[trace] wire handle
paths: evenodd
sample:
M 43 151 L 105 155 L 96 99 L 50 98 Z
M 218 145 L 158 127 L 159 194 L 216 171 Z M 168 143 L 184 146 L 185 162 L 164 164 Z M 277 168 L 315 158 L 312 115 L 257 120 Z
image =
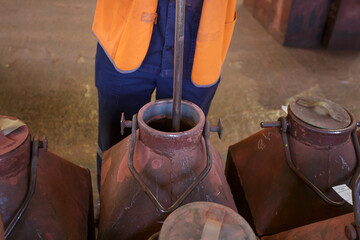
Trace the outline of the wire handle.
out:
M 158 200 L 143 180 L 141 176 L 135 169 L 133 163 L 134 154 L 136 139 L 137 120 L 137 116 L 133 114 L 132 125 L 132 132 L 129 147 L 128 162 L 128 166 L 130 171 L 143 190 L 159 210 L 163 213 L 169 213 L 176 209 L 186 198 L 192 191 L 204 178 L 210 170 L 212 165 L 212 157 L 210 144 L 209 137 L 209 124 L 206 120 L 205 127 L 203 133 L 205 141 L 207 160 L 206 166 L 202 172 L 196 177 L 194 181 L 176 201 L 175 201 L 173 205 L 168 208 L 164 207 Z

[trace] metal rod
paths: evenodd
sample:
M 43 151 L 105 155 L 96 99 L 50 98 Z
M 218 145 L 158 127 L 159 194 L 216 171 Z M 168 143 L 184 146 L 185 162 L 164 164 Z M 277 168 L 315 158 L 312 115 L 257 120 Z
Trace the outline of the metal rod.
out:
M 185 0 L 176 0 L 176 4 L 175 27 L 175 32 L 174 55 L 174 73 L 173 96 L 173 110 L 172 123 L 174 131 L 180 131 L 180 114 L 181 110 L 182 88 L 183 62 L 184 38 L 185 9 Z

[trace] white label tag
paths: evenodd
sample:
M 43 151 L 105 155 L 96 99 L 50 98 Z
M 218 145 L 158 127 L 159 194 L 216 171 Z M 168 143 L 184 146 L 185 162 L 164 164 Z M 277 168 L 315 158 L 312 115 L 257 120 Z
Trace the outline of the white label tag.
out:
M 352 205 L 353 205 L 352 196 L 352 190 L 345 184 L 341 184 L 343 185 L 340 185 L 332 187 L 337 194 L 341 197 L 347 202 Z
M 288 113 L 288 109 L 287 111 L 288 106 L 284 105 L 282 105 L 281 108 L 287 115 Z

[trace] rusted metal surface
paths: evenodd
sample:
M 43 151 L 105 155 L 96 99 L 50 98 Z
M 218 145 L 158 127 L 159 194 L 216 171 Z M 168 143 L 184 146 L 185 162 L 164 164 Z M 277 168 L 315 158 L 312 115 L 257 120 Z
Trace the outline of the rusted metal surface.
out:
M 292 3 L 291 10 L 289 15 L 288 24 L 285 37 L 283 44 L 287 46 L 308 47 L 312 47 L 321 46 L 322 42 L 323 35 L 330 5 L 330 1 L 326 0 L 319 0 L 315 1 L 311 0 L 293 0 Z
M 243 3 L 244 6 L 252 13 L 253 13 L 255 5 L 255 4 L 257 0 L 244 0 Z
M 358 175 L 354 186 L 352 190 L 354 214 L 352 213 L 340 216 L 304 226 L 270 236 L 263 237 L 262 240 L 280 240 L 287 239 L 285 240 L 305 239 L 344 240 L 354 240 L 359 239 L 360 225 L 360 202 L 359 198 L 360 190 L 360 179 Z
M 219 204 L 207 202 L 193 202 L 179 208 L 169 215 L 166 219 L 160 231 L 159 240 L 186 240 L 190 239 L 207 240 L 220 240 L 218 239 L 227 240 L 233 239 L 242 240 L 255 240 L 257 239 L 249 224 L 235 211 L 229 208 Z
M 252 13 L 255 19 L 257 19 L 263 27 L 269 31 L 278 41 L 283 42 L 284 40 L 288 23 L 288 19 L 291 7 L 292 1 L 280 0 L 274 0 L 270 1 L 266 0 L 247 0 L 243 3 Z
M 261 240 L 291 240 L 306 239 L 310 240 L 314 239 L 319 240 L 348 240 L 345 234 L 345 226 L 353 221 L 354 217 L 353 213 L 348 214 L 329 219 L 311 224 L 297 228 L 284 232 L 279 233 L 271 236 L 266 236 L 261 238 Z
M 360 50 L 360 24 L 358 24 L 360 21 L 360 2 L 357 0 L 333 0 L 331 4 L 331 8 L 329 14 L 328 20 L 324 36 L 324 43 L 328 49 L 341 50 Z
M 128 157 L 128 163 L 129 169 L 131 173 L 140 185 L 143 190 L 148 196 L 159 210 L 163 213 L 169 213 L 176 209 L 188 196 L 199 184 L 209 172 L 211 168 L 212 160 L 212 156 L 210 148 L 209 139 L 209 126 L 208 122 L 205 124 L 204 135 L 206 154 L 206 166 L 188 187 L 174 203 L 169 207 L 165 207 L 159 202 L 157 198 L 149 188 L 142 178 L 140 174 L 135 170 L 134 165 L 134 152 L 136 140 L 136 115 L 134 115 L 133 118 L 132 134 L 131 139 Z M 180 128 L 180 121 L 179 126 Z
M 280 42 L 287 46 L 306 47 L 310 47 L 321 46 L 324 31 L 330 5 L 330 1 L 326 0 L 320 0 L 316 1 L 308 0 L 293 0 L 289 1 L 283 0 L 247 0 L 243 2 L 247 8 L 252 12 L 254 17 Z
M 16 222 L 12 230 L 8 235 L 7 239 L 78 239 L 86 239 L 90 240 L 94 239 L 94 232 L 92 202 L 92 195 L 90 175 L 89 171 L 79 167 L 51 153 L 45 148 L 38 149 L 38 154 L 36 181 L 35 189 L 32 195 L 29 199 L 28 206 L 24 207 L 19 219 L 12 221 L 17 213 L 19 213 L 26 202 L 25 196 L 32 187 L 30 185 L 30 176 L 34 171 L 34 166 L 31 155 L 35 152 L 31 150 L 31 141 L 29 134 L 21 145 L 12 151 L 4 154 L 0 155 L 0 214 L 6 230 L 11 222 Z M 16 135 L 21 135 L 25 132 L 28 132 L 27 127 L 23 126 L 6 136 L 10 139 L 16 139 Z
M 354 212 L 354 219 L 355 221 L 347 225 L 345 229 L 346 234 L 348 238 L 348 239 L 352 240 L 359 239 L 360 237 L 360 197 L 359 199 L 360 191 L 360 175 L 356 176 L 356 177 L 352 191 L 352 196 Z M 356 153 L 359 154 L 359 151 Z
M 190 128 L 186 128 L 183 132 L 159 131 L 149 126 L 154 121 L 170 118 L 169 125 L 171 130 L 172 100 L 164 100 L 146 104 L 139 112 L 137 119 L 139 128 L 136 138 L 133 162 L 134 168 L 159 203 L 166 209 L 171 207 L 186 191 L 206 167 L 207 153 L 203 132 L 205 122 L 205 118 L 201 110 L 195 105 L 189 102 L 183 101 L 181 108 L 181 120 L 189 123 Z M 151 200 L 129 169 L 128 159 L 130 140 L 131 136 L 125 139 L 104 153 L 102 170 L 101 189 L 100 197 L 101 203 L 99 230 L 98 240 L 127 239 L 148 239 L 151 235 L 160 230 L 162 221 L 169 215 L 165 212 Z M 208 201 L 222 204 L 236 210 L 229 186 L 226 181 L 220 156 L 216 150 L 209 145 L 209 152 L 212 158 L 211 168 L 204 178 L 189 194 L 181 204 L 185 204 L 194 201 Z
M 11 234 L 19 221 L 23 216 L 24 213 L 28 207 L 34 193 L 36 185 L 37 171 L 37 167 L 39 155 L 39 141 L 38 137 L 35 137 L 32 144 L 32 152 L 30 172 L 29 175 L 30 175 L 29 180 L 29 186 L 25 197 L 14 217 L 12 219 L 6 229 L 5 234 L 5 238 L 7 239 Z
M 357 163 L 357 159 L 351 133 L 356 130 L 356 122 L 352 114 L 348 113 L 351 118 L 351 124 L 345 128 L 333 130 L 318 128 L 308 124 L 293 114 L 290 105 L 286 123 L 273 123 L 277 127 L 263 130 L 234 145 L 229 147 L 229 151 L 226 172 L 240 214 L 256 229 L 256 233 L 261 236 L 273 234 L 347 213 L 351 211 L 351 207 L 344 203 L 330 187 L 344 183 L 349 184 L 354 174 Z M 320 197 L 320 193 L 342 206 L 333 206 Z M 288 129 L 285 133 L 288 143 L 284 142 L 282 134 L 283 128 L 277 128 L 286 124 Z
M 5 239 L 4 228 L 3 223 L 1 217 L 0 218 L 0 240 L 4 240 Z
M 270 9 L 272 5 L 273 1 L 263 0 L 256 0 L 254 4 L 254 8 L 253 13 L 254 18 L 258 20 L 265 28 L 267 28 L 269 23 L 269 15 Z

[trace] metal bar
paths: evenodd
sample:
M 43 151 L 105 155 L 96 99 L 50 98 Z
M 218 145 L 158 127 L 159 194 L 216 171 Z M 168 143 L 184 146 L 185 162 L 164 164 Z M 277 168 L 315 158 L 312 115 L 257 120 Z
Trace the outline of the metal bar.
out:
M 177 132 L 180 131 L 180 114 L 181 110 L 182 88 L 183 62 L 184 38 L 185 9 L 185 0 L 176 0 L 176 4 L 175 27 L 175 32 L 174 55 L 174 73 L 173 96 L 173 113 L 172 120 L 173 130 Z

